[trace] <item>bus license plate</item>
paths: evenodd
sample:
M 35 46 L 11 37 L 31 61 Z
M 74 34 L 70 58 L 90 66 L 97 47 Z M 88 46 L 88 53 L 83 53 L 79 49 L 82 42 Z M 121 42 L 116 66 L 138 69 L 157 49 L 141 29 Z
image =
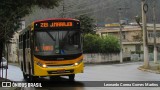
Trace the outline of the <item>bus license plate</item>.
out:
M 58 70 L 57 73 L 64 73 L 65 71 L 63 68 L 62 70 Z

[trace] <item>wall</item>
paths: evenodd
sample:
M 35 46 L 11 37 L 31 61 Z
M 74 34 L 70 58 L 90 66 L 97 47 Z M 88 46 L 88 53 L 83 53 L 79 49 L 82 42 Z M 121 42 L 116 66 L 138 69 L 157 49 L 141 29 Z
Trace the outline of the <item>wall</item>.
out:
M 84 54 L 84 63 L 100 63 L 113 62 L 119 62 L 120 61 L 120 57 L 119 54 L 103 54 L 97 53 L 93 53 L 91 54 Z M 125 58 L 126 57 L 130 57 L 130 54 L 126 53 L 124 53 L 123 57 Z
M 131 59 L 132 61 L 143 60 L 143 54 L 131 54 Z M 154 54 L 153 53 L 149 53 L 149 61 L 153 61 L 154 59 Z M 159 52 L 157 58 L 158 56 L 158 60 L 160 60 L 160 54 Z
M 91 54 L 84 54 L 84 63 L 100 63 L 115 62 L 119 62 L 120 61 L 120 57 L 119 54 L 103 54 L 97 53 L 93 53 Z M 143 61 L 143 54 L 139 54 L 141 55 L 137 54 L 123 53 L 123 58 L 125 61 L 127 56 L 128 57 L 130 58 L 130 61 Z M 153 61 L 153 53 L 149 53 L 149 61 Z M 160 53 L 158 53 L 158 61 L 160 61 Z

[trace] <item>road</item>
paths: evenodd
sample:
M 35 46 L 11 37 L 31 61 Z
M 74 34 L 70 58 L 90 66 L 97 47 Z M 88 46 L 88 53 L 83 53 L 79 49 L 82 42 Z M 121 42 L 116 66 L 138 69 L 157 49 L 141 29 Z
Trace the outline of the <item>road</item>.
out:
M 81 84 L 85 86 L 84 80 L 85 81 L 160 81 L 160 74 L 151 73 L 143 71 L 138 70 L 137 68 L 144 63 L 140 62 L 134 62 L 132 63 L 116 64 L 98 65 L 86 65 L 85 68 L 85 72 L 82 74 L 77 74 L 75 80 L 76 81 L 75 83 Z M 160 90 L 160 87 L 124 87 L 83 87 L 85 88 L 77 87 L 63 87 L 59 88 L 58 87 L 54 88 L 30 88 L 29 90 L 82 90 L 83 89 L 88 90 L 120 90 L 129 90 L 127 89 L 134 90 Z M 8 79 L 15 81 L 24 81 L 22 74 L 18 66 L 9 65 L 8 74 Z M 63 78 L 59 78 L 58 80 L 66 81 L 68 77 L 61 77 Z M 43 78 L 39 80 L 50 81 L 49 78 Z M 24 88 L 27 90 L 29 89 L 28 88 Z

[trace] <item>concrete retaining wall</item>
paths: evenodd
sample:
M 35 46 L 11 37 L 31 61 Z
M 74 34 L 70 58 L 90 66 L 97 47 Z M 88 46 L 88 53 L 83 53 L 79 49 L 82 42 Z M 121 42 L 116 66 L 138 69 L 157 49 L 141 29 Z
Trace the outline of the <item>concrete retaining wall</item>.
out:
M 131 54 L 131 59 L 132 61 L 143 60 L 143 54 L 138 55 L 140 54 Z M 153 53 L 149 53 L 149 60 L 152 61 L 154 60 L 154 54 Z M 160 53 L 158 53 L 158 60 L 160 60 Z
M 93 53 L 91 54 L 84 54 L 84 63 L 98 63 L 111 62 L 119 62 L 120 60 L 120 58 L 119 54 L 105 54 L 97 53 Z M 128 57 L 130 57 L 130 54 L 124 54 L 123 58 Z

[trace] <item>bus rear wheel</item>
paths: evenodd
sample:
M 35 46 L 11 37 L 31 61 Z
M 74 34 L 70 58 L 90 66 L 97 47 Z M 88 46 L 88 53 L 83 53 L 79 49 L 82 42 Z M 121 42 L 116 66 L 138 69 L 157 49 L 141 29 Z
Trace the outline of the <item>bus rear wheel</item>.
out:
M 30 75 L 28 77 L 28 81 L 31 82 L 36 82 L 37 81 L 39 77 L 38 76 L 34 76 Z
M 69 79 L 70 81 L 74 81 L 75 75 L 76 74 L 71 74 L 70 76 L 69 74 Z
M 50 76 L 50 80 L 59 80 L 60 78 L 60 76 Z
M 23 76 L 25 80 L 27 80 L 27 76 L 23 71 Z

